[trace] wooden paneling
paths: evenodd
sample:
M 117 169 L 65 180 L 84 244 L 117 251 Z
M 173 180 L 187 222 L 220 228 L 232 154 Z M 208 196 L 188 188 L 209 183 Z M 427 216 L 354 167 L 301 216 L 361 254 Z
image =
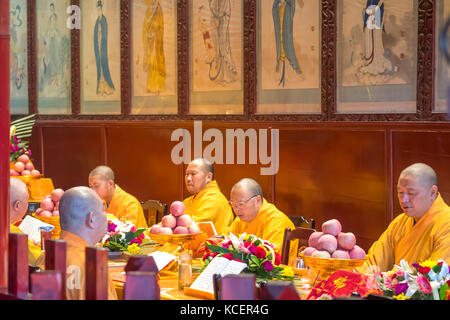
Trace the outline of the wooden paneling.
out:
M 450 126 L 445 123 L 428 124 L 382 123 L 237 122 L 202 122 L 202 135 L 208 129 L 217 128 L 223 135 L 224 164 L 215 164 L 216 180 L 227 199 L 234 183 L 244 177 L 252 177 L 261 184 L 265 198 L 289 215 L 301 215 L 316 219 L 318 229 L 325 220 L 336 218 L 342 222 L 345 231 L 355 232 L 361 246 L 366 250 L 380 236 L 394 216 L 400 213 L 395 192 L 398 175 L 403 168 L 414 162 L 427 162 L 438 172 L 440 189 L 445 200 L 450 204 Z M 168 204 L 175 200 L 182 200 L 189 195 L 184 187 L 184 171 L 187 165 L 175 165 L 171 158 L 171 151 L 178 141 L 171 141 L 171 133 L 178 128 L 187 129 L 191 136 L 191 153 L 194 158 L 194 140 L 200 138 L 194 134 L 194 121 L 84 121 L 43 122 L 37 121 L 35 131 L 42 134 L 33 136 L 32 145 L 33 155 L 43 158 L 45 176 L 53 178 L 55 186 L 66 189 L 78 185 L 86 185 L 89 171 L 97 165 L 105 163 L 114 169 L 118 185 L 141 200 L 156 199 Z M 276 176 L 262 176 L 260 172 L 261 164 L 258 157 L 257 164 L 248 164 L 248 141 L 246 145 L 246 164 L 237 164 L 236 142 L 234 164 L 226 164 L 226 129 L 279 129 L 279 170 Z M 209 145 L 211 141 L 202 141 L 202 152 Z
M 393 171 L 394 181 L 394 187 L 396 187 L 398 178 L 402 170 L 406 167 L 416 162 L 422 162 L 428 164 L 436 171 L 438 178 L 438 188 L 445 202 L 450 204 L 450 124 L 446 130 L 417 132 L 399 131 L 393 133 L 393 143 L 395 144 L 394 155 L 395 160 Z M 397 214 L 401 212 L 396 196 L 394 195 L 395 202 L 394 213 Z
M 353 231 L 357 236 L 359 242 L 365 247 L 382 232 L 386 205 L 384 167 L 385 163 L 384 136 L 383 131 L 373 131 L 365 132 L 361 131 L 307 130 L 290 130 L 281 134 L 280 147 L 280 171 L 276 178 L 277 206 L 288 215 L 299 215 L 316 220 L 316 228 L 320 229 L 321 224 L 327 220 L 337 217 L 343 225 L 344 231 Z
M 77 186 L 88 186 L 88 173 L 97 165 L 103 164 L 105 147 L 102 138 L 102 127 L 63 126 L 61 127 L 45 127 L 42 131 L 42 137 L 43 141 L 42 145 L 44 154 L 43 167 L 46 177 L 51 177 L 55 188 L 61 188 L 66 189 Z M 33 146 L 32 150 L 40 149 Z

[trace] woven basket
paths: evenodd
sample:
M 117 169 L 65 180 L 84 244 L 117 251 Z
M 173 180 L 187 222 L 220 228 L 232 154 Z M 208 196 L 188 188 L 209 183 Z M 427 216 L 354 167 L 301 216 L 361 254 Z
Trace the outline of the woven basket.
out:
M 166 243 L 179 244 L 184 244 L 190 241 L 195 240 L 201 235 L 205 233 L 203 232 L 195 234 L 154 234 L 150 233 L 149 235 L 151 239 L 157 242 L 162 245 Z
M 33 212 L 32 216 L 37 219 L 43 222 L 53 225 L 55 228 L 53 231 L 52 235 L 52 239 L 59 239 L 61 231 L 60 222 L 60 217 L 45 217 L 39 216 L 34 213 Z
M 315 269 L 322 272 L 323 276 L 331 274 L 337 270 L 342 269 L 352 269 L 356 267 L 360 267 L 364 263 L 365 259 L 347 259 L 325 258 L 321 258 L 306 256 L 301 253 L 299 255 L 303 260 L 306 265 L 312 269 Z

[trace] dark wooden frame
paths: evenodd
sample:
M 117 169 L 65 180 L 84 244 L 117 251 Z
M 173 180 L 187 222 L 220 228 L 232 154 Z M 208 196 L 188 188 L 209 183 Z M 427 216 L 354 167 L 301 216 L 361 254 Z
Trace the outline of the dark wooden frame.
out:
M 243 0 L 244 38 L 244 111 L 241 115 L 212 114 L 208 115 L 189 115 L 189 50 L 190 0 L 177 0 L 177 47 L 178 81 L 177 85 L 178 103 L 178 113 L 163 115 L 141 115 L 131 114 L 131 2 L 127 0 L 120 0 L 121 64 L 121 115 L 84 115 L 80 113 L 81 94 L 80 73 L 80 30 L 71 30 L 71 115 L 38 115 L 36 120 L 97 120 L 104 121 L 127 120 L 199 120 L 224 121 L 371 121 L 450 121 L 446 113 L 434 113 L 435 50 L 437 50 L 436 40 L 436 5 L 434 0 L 418 0 L 417 84 L 417 108 L 416 113 L 356 114 L 336 114 L 337 70 L 336 66 L 337 38 L 337 14 L 338 0 L 321 0 L 322 33 L 321 44 L 321 114 L 278 114 L 262 115 L 256 113 L 257 98 L 256 25 L 257 0 Z M 29 113 L 38 113 L 37 100 L 37 88 L 36 4 L 35 0 L 27 0 L 28 18 L 28 63 Z M 80 6 L 80 0 L 71 0 L 71 4 Z M 24 115 L 12 115 L 12 120 Z

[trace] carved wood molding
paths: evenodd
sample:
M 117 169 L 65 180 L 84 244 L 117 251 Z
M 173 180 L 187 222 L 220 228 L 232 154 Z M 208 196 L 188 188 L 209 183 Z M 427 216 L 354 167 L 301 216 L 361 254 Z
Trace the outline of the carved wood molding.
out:
M 179 0 L 177 3 L 177 55 L 178 59 L 177 63 L 178 77 L 178 82 L 177 86 L 178 94 L 178 112 L 179 116 L 183 117 L 189 113 L 190 75 L 190 56 L 189 52 L 190 30 L 190 18 L 189 20 L 190 11 L 189 0 Z
M 31 114 L 38 113 L 37 92 L 38 88 L 37 87 L 37 45 L 36 14 L 36 2 L 33 0 L 28 0 L 27 3 L 27 57 L 28 71 L 27 75 L 28 79 L 28 112 Z
M 244 1 L 243 18 L 243 24 L 244 54 L 243 59 L 244 71 L 243 75 L 244 89 L 243 95 L 244 107 L 244 118 L 248 119 L 256 113 L 257 89 L 257 57 L 256 36 L 257 28 L 256 17 L 257 13 L 256 6 L 256 1 Z
M 322 0 L 322 42 L 321 54 L 322 58 L 321 81 L 321 96 L 322 114 L 319 120 L 334 120 L 334 115 L 336 111 L 336 105 L 337 101 L 336 97 L 337 81 L 336 57 L 337 43 L 337 0 Z
M 81 111 L 81 76 L 80 69 L 81 71 L 80 50 L 80 29 L 72 29 L 70 33 L 71 41 L 71 100 L 72 116 L 76 117 Z M 80 0 L 71 0 L 71 5 L 80 6 Z M 56 118 L 58 117 L 52 116 Z
M 131 32 L 132 32 L 131 27 L 131 2 L 127 0 L 120 0 L 120 32 L 121 54 L 120 58 L 121 62 L 121 114 L 125 115 L 125 116 L 131 113 L 131 90 L 132 82 L 131 63 L 132 59 L 131 50 L 132 43 L 131 42 L 132 37 Z
M 418 7 L 418 28 L 417 51 L 417 119 L 429 119 L 432 114 L 432 112 L 434 105 L 434 82 L 435 74 L 434 70 L 435 62 L 435 25 L 436 21 L 435 16 L 435 12 L 436 8 L 435 1 L 431 0 L 419 0 Z

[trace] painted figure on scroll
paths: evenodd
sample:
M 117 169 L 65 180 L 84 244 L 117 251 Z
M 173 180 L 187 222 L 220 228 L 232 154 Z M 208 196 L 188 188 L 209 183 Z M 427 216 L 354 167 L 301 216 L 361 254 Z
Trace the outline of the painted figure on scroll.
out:
M 26 215 L 28 208 L 28 198 L 29 200 L 28 190 L 26 184 L 20 180 L 15 178 L 10 178 L 10 207 L 9 212 L 10 228 L 10 232 L 15 233 L 23 233 L 17 225 L 22 219 Z M 39 246 L 35 245 L 31 240 L 28 240 L 28 264 L 36 267 L 37 259 L 41 256 L 42 252 Z
M 400 206 L 404 212 L 394 219 L 376 242 L 370 248 L 364 265 L 357 270 L 361 272 L 389 271 L 403 259 L 411 265 L 415 263 L 420 263 L 428 259 L 433 260 L 444 259 L 448 265 L 450 261 L 450 208 L 444 201 L 438 190 L 436 172 L 429 166 L 422 163 L 415 163 L 404 169 L 399 176 L 397 187 L 397 194 Z
M 285 67 L 286 59 L 288 60 L 291 66 L 298 74 L 302 73 L 301 69 L 298 62 L 294 46 L 293 35 L 293 22 L 295 10 L 295 0 L 274 0 L 272 8 L 272 14 L 274 26 L 276 46 L 277 56 L 276 72 L 280 71 L 280 65 L 282 65 L 282 75 L 279 84 L 284 86 L 285 82 Z
M 143 208 L 137 198 L 120 188 L 115 182 L 115 176 L 113 170 L 107 166 L 101 165 L 92 170 L 89 175 L 89 187 L 95 191 L 106 204 L 106 212 L 112 214 L 121 220 L 127 220 L 132 222 L 137 229 L 142 228 L 147 228 L 148 226 L 143 212 Z
M 108 56 L 108 26 L 106 17 L 103 14 L 103 1 L 99 0 L 97 3 L 97 7 L 98 17 L 94 29 L 94 49 L 96 62 L 97 72 L 97 87 L 96 91 L 97 95 L 110 95 L 114 92 L 115 88 L 111 78 L 109 67 Z
M 208 0 L 210 12 L 210 22 L 209 26 L 204 20 L 200 20 L 200 27 L 203 33 L 203 37 L 207 54 L 206 64 L 209 64 L 209 79 L 222 85 L 228 84 L 237 80 L 237 72 L 235 63 L 232 56 L 230 40 L 230 32 L 229 28 L 232 11 L 231 3 L 230 0 Z M 199 9 L 200 14 L 203 11 L 204 7 L 202 5 Z
M 243 178 L 232 187 L 230 195 L 230 203 L 236 215 L 236 217 L 229 230 L 232 233 L 237 236 L 243 233 L 252 234 L 260 238 L 268 241 L 272 243 L 276 246 L 276 252 L 281 255 L 282 246 L 284 237 L 285 228 L 295 229 L 293 222 L 282 212 L 273 205 L 264 199 L 261 186 L 254 179 L 248 178 Z M 298 239 L 291 242 L 289 254 L 289 262 L 296 256 L 298 248 Z
M 192 161 L 187 165 L 185 176 L 185 182 L 186 188 L 191 195 L 183 201 L 186 208 L 186 213 L 193 217 L 196 222 L 210 221 L 213 223 L 217 233 L 224 235 L 231 224 L 234 217 L 231 209 L 226 198 L 221 191 L 215 179 L 213 164 L 208 160 L 199 158 Z
M 375 76 L 376 75 L 393 75 L 397 69 L 391 61 L 386 55 L 385 49 L 383 43 L 383 32 L 385 32 L 384 21 L 384 0 L 367 0 L 367 3 L 363 13 L 363 24 L 364 44 L 363 63 L 360 69 L 361 73 Z
M 143 37 L 144 55 L 143 66 L 145 72 L 146 70 L 148 74 L 147 81 L 147 92 L 159 92 L 164 89 L 166 76 L 163 40 L 164 36 L 164 21 L 163 12 L 159 1 L 155 0 L 146 0 L 147 7 L 144 20 L 142 33 Z

